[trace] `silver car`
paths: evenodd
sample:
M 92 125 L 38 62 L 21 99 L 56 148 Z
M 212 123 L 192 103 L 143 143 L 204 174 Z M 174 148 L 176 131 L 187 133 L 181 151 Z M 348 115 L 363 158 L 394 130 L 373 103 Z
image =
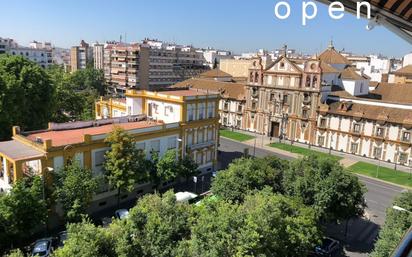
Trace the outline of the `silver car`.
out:
M 32 256 L 43 257 L 47 257 L 51 255 L 53 249 L 52 247 L 53 239 L 51 238 L 45 238 L 43 239 L 37 240 L 34 244 L 34 245 L 31 257 Z

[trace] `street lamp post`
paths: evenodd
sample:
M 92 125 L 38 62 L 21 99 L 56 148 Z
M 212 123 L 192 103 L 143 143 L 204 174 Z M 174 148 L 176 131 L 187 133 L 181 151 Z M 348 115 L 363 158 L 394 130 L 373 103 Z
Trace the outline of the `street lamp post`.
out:
M 380 177 L 379 176 L 380 162 L 381 161 L 380 158 L 376 157 L 374 157 L 378 160 L 378 164 L 376 172 L 376 178 Z
M 255 153 L 256 155 L 256 136 L 254 139 L 253 155 L 255 157 L 256 157 Z

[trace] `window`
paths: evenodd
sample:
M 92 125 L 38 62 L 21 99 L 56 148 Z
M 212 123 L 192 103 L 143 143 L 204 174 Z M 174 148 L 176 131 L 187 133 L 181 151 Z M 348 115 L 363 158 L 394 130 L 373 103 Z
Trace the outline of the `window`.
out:
M 189 133 L 187 136 L 187 145 L 190 146 L 193 144 L 193 133 Z
M 410 132 L 404 132 L 402 137 L 402 141 L 409 142 L 410 140 Z
M 373 157 L 379 159 L 381 159 L 382 155 L 382 148 L 380 147 L 375 147 L 373 153 Z
M 204 131 L 200 129 L 197 131 L 197 143 L 199 144 L 204 142 Z
M 256 72 L 254 76 L 254 82 L 257 83 L 258 83 L 258 78 L 259 76 L 257 72 Z
M 285 69 L 285 63 L 283 62 L 282 61 L 279 65 L 280 69 Z
M 213 128 L 210 128 L 207 130 L 208 132 L 207 131 L 208 135 L 208 141 L 212 141 L 213 139 L 213 135 L 214 129 Z
M 227 125 L 228 121 L 227 117 L 224 117 L 223 120 L 223 124 L 226 125 Z
M 241 120 L 237 120 L 236 123 L 236 125 L 239 129 L 241 126 Z
M 310 76 L 307 76 L 306 78 L 306 82 L 305 86 L 308 87 L 312 86 L 311 85 L 311 81 Z
M 242 112 L 242 108 L 243 109 L 241 104 L 239 104 L 237 108 L 238 113 L 239 112 Z
M 171 114 L 173 114 L 173 107 L 171 106 L 165 106 L 165 114 L 163 115 L 168 116 Z
M 327 124 L 327 119 L 325 118 L 321 118 L 320 121 L 320 125 L 319 126 L 323 128 L 325 128 Z
M 308 110 L 304 109 L 302 111 L 302 117 L 305 119 L 307 119 L 309 115 Z
M 224 110 L 228 110 L 229 108 L 229 104 L 230 103 L 226 102 L 224 104 Z
M 203 157 L 202 159 L 203 155 L 202 152 L 198 152 L 196 155 L 196 162 L 199 166 L 200 164 L 201 166 L 202 162 Z
M 318 145 L 323 146 L 324 145 L 325 137 L 323 136 L 319 136 L 318 139 Z
M 256 108 L 256 104 L 257 106 L 256 102 L 252 102 L 252 109 L 255 110 Z
M 103 166 L 103 164 L 105 160 L 105 156 L 106 150 L 103 150 L 95 152 L 94 156 L 95 162 L 94 160 L 95 166 L 95 167 L 99 167 Z
M 201 120 L 205 118 L 205 103 L 200 103 L 198 106 L 198 119 Z
M 376 136 L 381 137 L 385 136 L 384 135 L 384 130 L 385 132 L 384 128 L 378 127 L 376 131 Z
M 399 156 L 399 163 L 403 164 L 407 163 L 408 158 L 408 154 L 406 153 L 400 153 Z
M 276 94 L 272 93 L 270 95 L 270 101 L 274 101 L 275 97 L 275 95 Z
M 360 124 L 354 124 L 353 131 L 355 133 L 360 133 L 361 128 Z
M 177 138 L 175 137 L 172 137 L 168 138 L 168 145 L 167 149 L 169 150 L 172 149 L 176 149 L 177 147 Z
M 356 154 L 358 151 L 358 144 L 356 143 L 351 143 L 351 153 Z
M 150 142 L 151 146 L 150 147 L 151 152 L 155 152 L 159 153 L 160 151 L 160 140 L 154 140 Z
M 139 150 L 145 151 L 145 143 L 143 142 L 138 143 L 136 144 L 136 148 Z
M 284 95 L 283 98 L 283 102 L 284 104 L 288 104 L 289 97 L 287 96 L 289 95 Z
M 215 116 L 215 102 L 211 102 L 213 103 L 208 103 L 207 110 L 208 108 L 208 118 L 214 118 Z
M 210 163 L 211 161 L 212 152 L 209 150 L 210 151 L 206 151 L 206 163 Z
M 187 116 L 188 121 L 192 121 L 194 120 L 194 116 L 195 106 L 194 104 L 190 104 L 189 106 L 188 104 L 188 110 L 187 115 L 188 117 Z

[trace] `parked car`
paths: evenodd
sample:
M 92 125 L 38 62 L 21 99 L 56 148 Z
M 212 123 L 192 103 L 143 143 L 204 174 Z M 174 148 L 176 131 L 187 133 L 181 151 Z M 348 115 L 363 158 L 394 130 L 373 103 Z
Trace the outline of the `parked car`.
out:
M 324 256 L 331 257 L 335 255 L 340 249 L 340 245 L 339 241 L 336 240 L 331 238 L 324 238 L 321 245 L 316 247 L 315 249 L 315 253 L 319 256 Z
M 57 241 L 58 239 L 57 247 L 63 247 L 66 240 L 67 240 L 68 236 L 68 235 L 67 231 L 62 231 L 60 232 L 59 232 L 57 236 L 58 236 Z
M 118 209 L 120 210 L 116 210 L 115 213 L 115 218 L 120 219 L 124 219 L 128 217 L 129 215 L 129 211 L 126 209 Z
M 50 256 L 53 250 L 53 238 L 49 237 L 51 238 L 45 238 L 38 240 L 34 243 L 34 245 L 31 256 L 43 257 L 47 257 Z

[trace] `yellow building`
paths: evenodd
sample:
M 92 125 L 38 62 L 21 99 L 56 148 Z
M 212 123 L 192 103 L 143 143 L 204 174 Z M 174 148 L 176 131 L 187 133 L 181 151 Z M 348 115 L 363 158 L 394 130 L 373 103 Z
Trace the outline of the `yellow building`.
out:
M 83 166 L 92 170 L 94 175 L 100 175 L 103 171 L 104 154 L 109 148 L 103 141 L 115 126 L 120 126 L 134 137 L 137 148 L 144 150 L 150 159 L 150 151 L 157 151 L 161 157 L 168 149 L 176 149 L 182 155 L 190 154 L 197 163 L 201 172 L 209 172 L 213 170 L 217 161 L 217 150 L 219 134 L 219 128 L 217 108 L 219 99 L 218 95 L 194 90 L 180 90 L 156 92 L 128 90 L 126 100 L 101 100 L 96 103 L 96 115 L 101 118 L 106 108 L 110 108 L 112 114 L 118 107 L 119 116 L 122 112 L 128 114 L 125 117 L 107 117 L 99 120 L 58 124 L 50 123 L 47 130 L 24 132 L 14 126 L 12 140 L 0 143 L 0 188 L 5 191 L 9 190 L 14 182 L 26 175 L 34 174 L 47 176 L 49 172 L 61 169 L 67 161 L 75 159 Z M 109 197 L 116 193 L 102 189 L 102 193 L 95 197 L 96 201 Z

